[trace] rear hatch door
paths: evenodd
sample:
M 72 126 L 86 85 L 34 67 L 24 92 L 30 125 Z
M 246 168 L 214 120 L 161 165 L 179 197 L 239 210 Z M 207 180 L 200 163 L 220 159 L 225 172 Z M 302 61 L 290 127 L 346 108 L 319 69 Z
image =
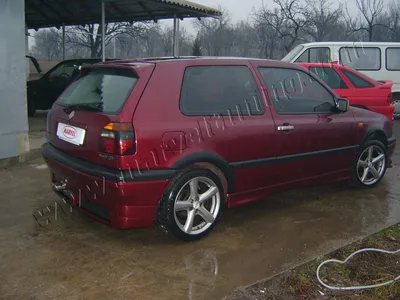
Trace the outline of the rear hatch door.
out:
M 107 63 L 86 68 L 82 70 L 82 75 L 65 90 L 55 103 L 48 115 L 46 128 L 48 140 L 53 146 L 66 153 L 85 160 L 118 169 L 119 163 L 118 158 L 106 156 L 99 151 L 101 133 L 106 125 L 112 123 L 131 123 L 134 111 L 156 65 L 149 63 L 139 63 L 134 65 L 128 64 Z

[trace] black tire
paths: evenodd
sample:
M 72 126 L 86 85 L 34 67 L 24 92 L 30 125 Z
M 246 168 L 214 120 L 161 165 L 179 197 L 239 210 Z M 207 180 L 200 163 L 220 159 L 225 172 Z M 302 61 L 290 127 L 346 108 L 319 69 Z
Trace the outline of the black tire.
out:
M 30 102 L 28 99 L 27 108 L 28 116 L 34 116 L 34 115 L 36 111 L 36 107 L 34 102 L 30 100 Z
M 388 160 L 386 148 L 382 142 L 377 140 L 368 140 L 361 148 L 357 155 L 357 158 L 353 166 L 352 177 L 352 182 L 356 187 L 363 188 L 370 188 L 374 187 L 381 181 L 385 174 L 387 169 L 387 164 Z M 384 156 L 384 164 L 382 167 L 383 169 L 377 173 L 381 174 L 379 179 L 375 181 L 376 180 L 371 180 L 371 182 L 367 184 L 361 181 L 359 173 L 362 169 L 358 164 L 360 159 L 364 160 L 365 155 L 365 151 L 371 147 L 374 147 L 374 149 L 378 149 Z M 371 174 L 367 175 L 371 177 Z
M 211 232 L 220 219 L 224 209 L 226 196 L 222 185 L 217 175 L 211 171 L 207 169 L 191 166 L 181 172 L 173 178 L 164 193 L 162 198 L 159 203 L 157 213 L 156 224 L 164 233 L 169 234 L 183 241 L 193 241 L 200 240 Z M 213 222 L 202 232 L 197 234 L 191 233 L 186 233 L 178 224 L 175 217 L 175 202 L 182 188 L 190 181 L 195 178 L 206 178 L 212 181 L 218 189 L 219 197 L 217 195 L 215 199 L 219 199 L 219 210 L 214 212 L 217 214 Z
M 397 94 L 392 95 L 392 100 L 391 104 L 394 105 L 395 105 L 396 102 L 400 102 L 400 95 L 399 93 L 395 93 Z M 396 115 L 396 110 L 395 112 L 394 110 L 393 115 L 394 120 L 399 120 L 400 118 L 400 114 Z M 398 111 L 397 113 L 399 113 Z

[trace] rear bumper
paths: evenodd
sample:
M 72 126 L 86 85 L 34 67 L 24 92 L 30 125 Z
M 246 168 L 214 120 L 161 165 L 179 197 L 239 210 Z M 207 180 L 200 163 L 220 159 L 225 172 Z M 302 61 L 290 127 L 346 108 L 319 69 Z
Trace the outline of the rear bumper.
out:
M 158 203 L 170 179 L 174 175 L 174 170 L 149 170 L 141 172 L 137 171 L 123 171 L 108 168 L 82 160 L 62 152 L 46 142 L 42 147 L 42 154 L 50 170 L 53 190 L 72 205 L 79 208 L 85 213 L 103 222 L 120 229 L 152 226 L 154 222 Z
M 388 157 L 388 167 L 391 168 L 392 166 L 392 158 L 396 145 L 396 138 L 394 137 L 392 137 L 388 139 L 387 151 Z

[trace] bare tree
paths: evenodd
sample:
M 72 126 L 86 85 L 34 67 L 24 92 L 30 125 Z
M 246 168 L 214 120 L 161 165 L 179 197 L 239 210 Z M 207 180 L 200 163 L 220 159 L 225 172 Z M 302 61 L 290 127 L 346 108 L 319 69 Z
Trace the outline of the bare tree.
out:
M 283 46 L 286 51 L 289 51 L 299 40 L 303 40 L 302 36 L 305 29 L 309 22 L 307 15 L 306 6 L 299 0 L 272 0 L 278 7 L 272 10 L 268 8 L 262 2 L 262 6 L 258 14 L 258 18 L 262 25 L 266 25 L 272 28 L 275 32 L 276 38 L 283 39 L 284 44 Z
M 359 13 L 358 17 L 354 19 L 350 15 L 347 8 L 346 8 L 348 19 L 349 34 L 353 34 L 359 32 L 365 32 L 368 37 L 368 41 L 373 41 L 374 31 L 377 26 L 382 26 L 384 25 L 378 21 L 382 16 L 384 6 L 383 4 L 383 0 L 355 0 Z
M 222 11 L 222 15 L 219 18 L 195 20 L 193 24 L 199 33 L 201 37 L 203 47 L 204 47 L 209 55 L 213 55 L 218 56 L 224 54 L 229 54 L 232 47 L 234 43 L 233 36 L 233 29 L 231 25 L 231 20 L 229 12 L 225 9 L 219 6 L 219 10 Z
M 75 26 L 68 30 L 67 33 L 68 43 L 78 46 L 88 48 L 90 52 L 90 56 L 93 58 L 101 57 L 101 46 L 102 42 L 101 37 L 102 29 L 102 25 L 92 24 L 84 26 Z M 130 23 L 116 23 L 112 24 L 105 24 L 105 44 L 106 46 L 110 43 L 112 39 L 122 34 L 126 34 L 132 36 L 138 35 L 143 33 L 147 28 L 145 23 L 137 23 L 131 25 Z
M 237 23 L 234 29 L 234 37 L 235 47 L 233 48 L 238 49 L 238 53 L 241 56 L 246 56 L 244 57 L 250 56 L 250 52 L 258 46 L 256 46 L 257 42 L 257 35 L 255 31 L 253 26 L 249 22 L 241 21 Z
M 278 33 L 275 28 L 283 26 L 284 21 L 280 14 L 277 12 L 276 8 L 276 13 L 272 15 L 273 14 L 268 14 L 262 10 L 261 13 L 255 13 L 255 28 L 256 38 L 255 42 L 259 51 L 259 56 L 267 58 L 274 58 L 280 55 L 275 52 L 280 49 L 279 48 L 283 47 L 283 40 L 277 38 Z M 273 22 L 274 26 L 269 25 Z M 267 22 L 266 18 L 270 18 Z
M 339 2 L 338 7 L 334 8 L 334 3 L 329 0 L 307 0 L 307 8 L 306 12 L 308 21 L 308 23 L 305 29 L 306 33 L 311 36 L 312 39 L 317 42 L 328 40 L 332 40 L 338 32 L 337 30 L 340 25 L 340 22 L 343 11 L 343 4 Z
M 38 58 L 49 60 L 58 60 L 62 52 L 61 37 L 59 31 L 54 28 L 48 29 L 42 29 L 37 32 L 34 36 L 35 40 L 35 44 L 32 50 L 34 56 Z
M 390 40 L 393 41 L 399 42 L 400 40 L 400 0 L 393 0 L 390 5 L 388 11 L 385 15 L 383 19 L 386 20 L 386 28 L 389 29 Z
M 163 53 L 162 55 L 167 56 L 173 55 L 172 54 L 172 48 L 173 32 L 173 28 L 170 26 L 160 27 L 160 41 L 162 45 Z

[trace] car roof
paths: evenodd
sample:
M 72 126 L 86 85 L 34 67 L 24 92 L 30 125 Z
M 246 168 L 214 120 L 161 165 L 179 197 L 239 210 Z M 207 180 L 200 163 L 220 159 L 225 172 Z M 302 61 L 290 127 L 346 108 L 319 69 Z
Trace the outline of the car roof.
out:
M 376 46 L 376 47 L 383 46 L 400 46 L 400 42 L 365 42 L 341 41 L 338 41 L 334 42 L 316 42 L 304 43 L 300 45 L 307 46 L 341 46 L 345 47 L 354 46 L 358 47 L 367 46 L 371 47 Z
M 136 59 L 116 60 L 103 62 L 102 64 L 112 65 L 116 65 L 133 66 L 139 64 L 162 64 L 166 63 L 187 62 L 200 62 L 206 64 L 211 64 L 216 61 L 221 62 L 225 61 L 231 63 L 240 61 L 245 62 L 267 62 L 271 63 L 271 66 L 275 66 L 279 65 L 281 67 L 296 68 L 301 69 L 302 67 L 297 64 L 286 62 L 280 60 L 264 59 L 260 58 L 240 57 L 209 56 L 181 56 L 179 57 L 160 57 L 140 58 Z
M 295 64 L 310 66 L 315 66 L 328 67 L 332 67 L 336 66 L 340 67 L 344 67 L 344 66 L 339 64 L 333 63 L 304 63 L 300 62 Z

